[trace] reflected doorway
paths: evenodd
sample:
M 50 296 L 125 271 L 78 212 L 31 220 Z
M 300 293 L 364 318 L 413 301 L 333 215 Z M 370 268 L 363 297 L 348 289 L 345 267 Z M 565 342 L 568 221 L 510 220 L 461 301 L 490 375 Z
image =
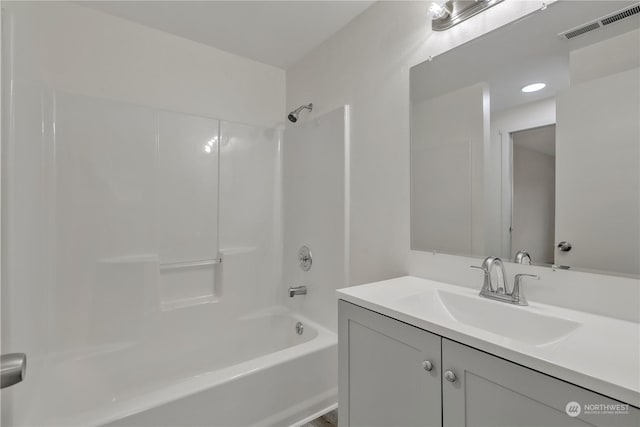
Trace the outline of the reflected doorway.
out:
M 511 249 L 513 253 L 522 249 L 526 250 L 530 253 L 532 261 L 536 263 L 554 264 L 555 200 L 555 169 L 556 125 L 551 125 L 524 130 L 511 133 L 512 154 L 511 159 L 512 185 Z

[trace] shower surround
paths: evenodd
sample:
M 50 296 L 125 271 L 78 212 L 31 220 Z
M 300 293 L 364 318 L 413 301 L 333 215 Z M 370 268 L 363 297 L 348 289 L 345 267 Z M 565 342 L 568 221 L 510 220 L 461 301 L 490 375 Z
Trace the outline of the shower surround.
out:
M 2 204 L 2 351 L 25 351 L 29 359 L 27 378 L 20 384 L 2 391 L 2 425 L 252 425 L 289 425 L 304 421 L 335 407 L 337 392 L 336 335 L 319 315 L 316 301 L 325 301 L 323 283 L 315 281 L 304 301 L 289 301 L 283 276 L 283 261 L 282 156 L 282 125 L 285 119 L 283 71 L 76 5 L 59 3 L 3 3 L 3 85 L 12 91 L 3 91 Z M 314 268 L 320 272 L 327 261 L 320 258 Z M 304 333 L 297 335 L 296 323 L 302 322 Z M 252 408 L 236 404 L 250 399 Z

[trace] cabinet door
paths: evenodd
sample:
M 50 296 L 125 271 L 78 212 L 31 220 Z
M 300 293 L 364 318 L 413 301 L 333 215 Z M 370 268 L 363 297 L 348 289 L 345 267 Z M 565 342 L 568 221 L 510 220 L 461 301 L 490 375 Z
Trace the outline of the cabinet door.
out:
M 346 302 L 339 301 L 339 417 L 341 426 L 362 427 L 396 427 L 441 426 L 441 388 L 440 337 L 417 328 Z M 425 360 L 431 363 L 431 371 L 424 368 Z
M 447 427 L 476 426 L 492 426 L 526 427 L 541 426 L 555 427 L 584 426 L 640 426 L 640 411 L 630 406 L 620 408 L 624 414 L 589 414 L 585 405 L 597 404 L 614 405 L 621 403 L 538 372 L 449 340 L 443 338 L 442 343 L 443 375 L 443 425 Z M 447 371 L 453 372 L 457 378 L 452 382 L 447 379 Z M 573 407 L 572 416 L 566 414 L 569 406 Z

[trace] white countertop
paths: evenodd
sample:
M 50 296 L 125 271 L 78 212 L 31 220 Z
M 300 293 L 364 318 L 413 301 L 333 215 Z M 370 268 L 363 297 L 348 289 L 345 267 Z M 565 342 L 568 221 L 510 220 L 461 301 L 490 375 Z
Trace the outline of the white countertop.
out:
M 409 276 L 337 290 L 338 298 L 442 336 L 476 348 L 640 408 L 640 324 L 533 302 L 527 307 L 520 307 L 479 297 L 480 282 L 477 290 Z M 555 341 L 534 345 L 458 321 L 447 310 L 424 299 L 436 295 L 435 291 L 479 299 L 486 307 L 501 308 L 486 305 L 487 303 L 511 307 L 515 310 L 525 310 L 531 313 L 565 319 L 579 323 L 578 327 Z

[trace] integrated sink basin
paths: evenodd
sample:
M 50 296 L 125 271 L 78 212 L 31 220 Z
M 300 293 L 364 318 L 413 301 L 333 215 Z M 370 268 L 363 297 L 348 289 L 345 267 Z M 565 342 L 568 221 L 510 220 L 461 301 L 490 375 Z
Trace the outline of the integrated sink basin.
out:
M 502 302 L 489 300 L 476 295 L 463 294 L 434 289 L 429 291 L 400 298 L 394 301 L 393 305 L 410 313 L 424 312 L 447 317 L 451 320 L 498 335 L 505 338 L 536 346 L 547 345 L 562 340 L 582 324 L 573 320 L 541 313 L 530 307 L 517 306 Z
M 456 321 L 488 331 L 506 337 L 533 345 L 542 345 L 555 342 L 565 337 L 581 325 L 578 322 L 568 319 L 542 314 L 525 307 L 515 306 L 500 302 L 487 300 L 479 296 L 474 297 L 442 291 L 437 291 L 440 301 L 448 312 Z

